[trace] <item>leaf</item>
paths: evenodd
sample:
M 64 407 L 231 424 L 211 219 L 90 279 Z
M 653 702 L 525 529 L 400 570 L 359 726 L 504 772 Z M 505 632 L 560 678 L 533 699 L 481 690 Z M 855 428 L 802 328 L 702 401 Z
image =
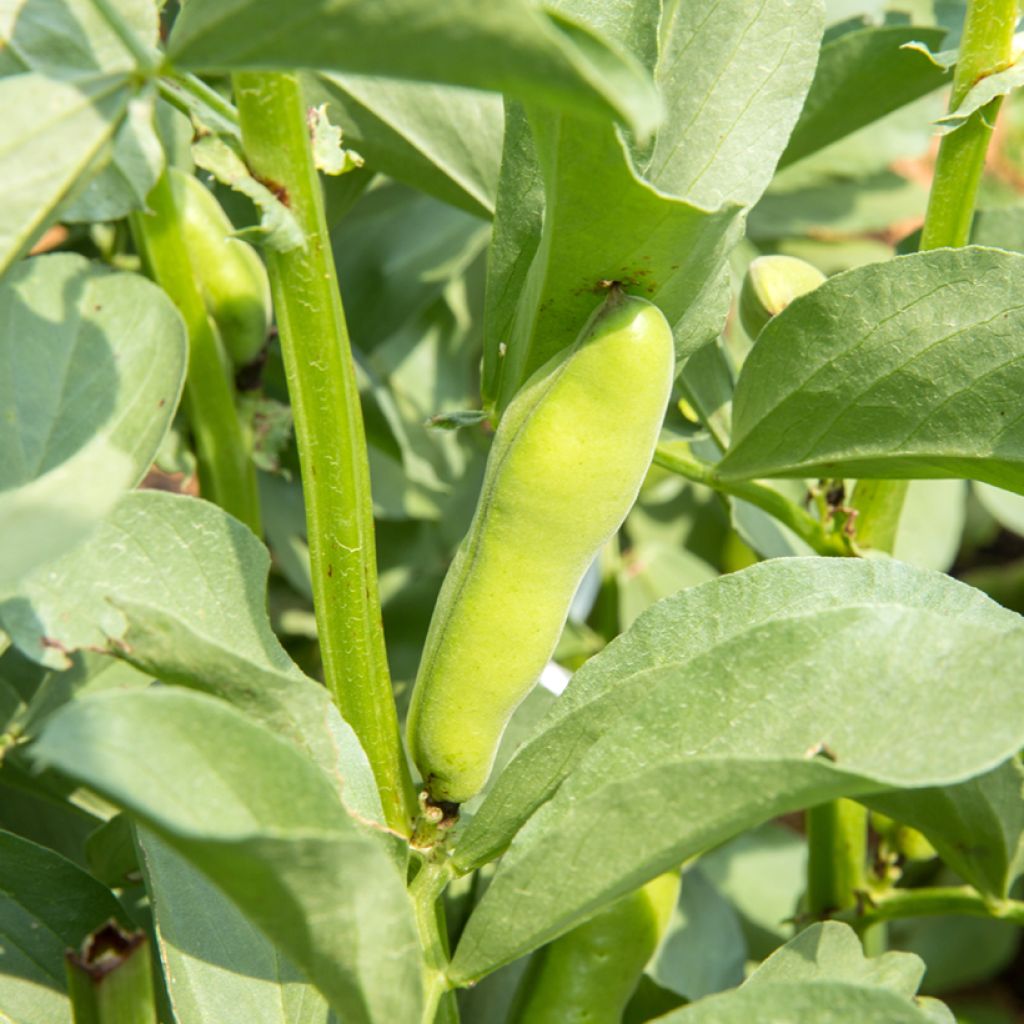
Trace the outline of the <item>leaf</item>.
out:
M 966 518 L 967 483 L 959 480 L 913 480 L 908 484 L 897 529 L 893 557 L 920 567 L 943 571 L 951 570 L 959 551 Z M 1014 495 L 993 488 L 994 492 L 1011 500 L 1020 500 Z
M 157 943 L 177 1024 L 325 1024 L 329 1012 L 322 996 L 260 931 L 200 872 L 153 833 L 140 828 L 138 841 L 142 854 L 147 887 L 154 913 Z
M 363 155 L 371 168 L 479 216 L 493 217 L 501 154 L 503 117 L 501 98 L 492 94 L 441 85 L 406 82 L 384 78 L 323 74 L 307 80 L 307 94 L 330 101 L 329 109 L 342 127 L 347 140 Z
M 69 203 L 63 204 L 58 212 L 63 222 L 90 222 L 119 220 L 135 210 L 145 209 L 146 199 L 164 167 L 164 152 L 154 124 L 155 110 L 155 92 L 151 89 L 129 101 L 125 117 L 113 139 L 109 162 L 81 191 L 77 190 Z
M 951 76 L 920 51 L 902 48 L 906 42 L 917 41 L 937 48 L 945 36 L 944 30 L 907 26 L 867 27 L 842 34 L 822 45 L 816 72 L 802 112 L 778 164 L 783 167 L 798 161 L 945 84 Z
M 218 181 L 250 199 L 260 212 L 260 225 L 236 232 L 237 237 L 264 244 L 275 251 L 286 252 L 305 246 L 305 238 L 293 213 L 269 188 L 251 174 L 243 159 L 224 138 L 212 135 L 203 135 L 192 145 L 192 156 L 196 165 L 212 174 Z
M 542 944 L 654 874 L 776 815 L 836 797 L 952 783 L 979 774 L 1018 750 L 1024 697 L 1012 681 L 1024 636 L 1021 620 L 960 583 L 894 562 L 786 558 L 726 576 L 663 601 L 640 618 L 631 630 L 587 663 L 531 739 L 521 747 L 456 845 L 452 859 L 461 871 L 493 858 L 511 841 L 489 888 L 469 920 L 455 955 L 450 975 L 462 984 Z M 603 856 L 576 871 L 576 859 L 598 833 Z M 906 743 L 906 721 L 915 722 L 915 744 Z
M 58 78 L 98 72 L 133 72 L 136 68 L 136 59 L 104 16 L 100 8 L 89 0 L 8 0 L 0 10 L 0 38 L 6 43 L 0 54 L 0 74 L 6 75 L 23 71 L 31 71 Z M 153 0 L 112 0 L 112 6 L 141 43 L 155 47 L 159 39 L 159 12 Z
M 4 183 L 4 203 L 0 207 L 0 275 L 30 246 L 78 181 L 92 165 L 115 134 L 130 100 L 129 80 L 124 74 L 99 75 L 62 81 L 30 72 L 0 79 L 0 109 L 6 111 L 0 135 L 0 178 Z
M 943 135 L 956 130 L 967 122 L 973 114 L 984 108 L 995 99 L 1002 97 L 1024 84 L 1024 54 L 1019 54 L 1011 65 L 997 72 L 986 75 L 977 80 L 957 107 L 938 121 L 939 134 Z
M 27 581 L 20 598 L 0 605 L 0 617 L 14 640 L 28 655 L 58 668 L 66 664 L 67 652 L 82 648 L 105 649 L 161 679 L 203 691 L 229 701 L 307 753 L 330 778 L 352 812 L 379 821 L 380 805 L 368 762 L 352 730 L 339 715 L 324 687 L 307 678 L 288 657 L 270 627 L 266 612 L 267 551 L 247 528 L 212 504 L 184 496 L 152 491 L 127 494 L 88 543 Z
M 656 77 L 672 115 L 661 129 L 643 173 L 658 188 L 710 209 L 729 202 L 752 205 L 766 188 L 812 85 L 823 21 L 822 4 L 816 0 L 768 0 L 754 5 L 745 0 L 719 0 L 698 5 L 686 0 L 668 0 L 661 27 L 662 42 Z
M 742 0 L 719 0 L 710 7 L 683 3 L 671 4 L 662 23 L 662 48 L 655 75 L 673 117 L 662 126 L 653 146 L 639 149 L 610 124 L 597 127 L 570 115 L 530 106 L 531 144 L 523 116 L 506 111 L 506 137 L 495 229 L 495 256 L 489 268 L 483 393 L 486 401 L 504 408 L 523 380 L 572 341 L 612 280 L 658 304 L 674 327 L 679 364 L 719 334 L 727 309 L 724 264 L 739 232 L 741 210 L 755 201 L 768 183 L 813 73 L 821 5 L 815 0 L 771 0 L 753 7 Z M 655 60 L 659 5 L 617 3 L 598 6 L 572 1 L 560 6 L 602 31 L 605 21 L 630 25 L 628 40 L 639 60 Z M 763 33 L 787 54 L 782 70 L 753 57 Z
M 868 805 L 924 833 L 946 863 L 983 894 L 1002 899 L 1008 895 L 1010 887 L 1019 874 L 1024 853 L 1024 769 L 1015 757 L 987 773 L 953 786 L 886 794 L 866 799 Z
M 203 71 L 275 67 L 287 69 L 307 68 L 409 79 L 491 90 L 564 106 L 592 117 L 623 116 L 640 135 L 647 135 L 660 118 L 660 105 L 650 79 L 622 51 L 582 27 L 523 0 L 454 0 L 428 13 L 417 0 L 399 0 L 383 10 L 372 0 L 298 0 L 283 7 L 272 0 L 228 0 L 195 4 L 178 18 L 168 48 L 175 65 Z
M 0 285 L 0 319 L 9 326 L 0 341 L 0 357 L 7 369 L 0 381 L 0 403 L 9 413 L 0 424 L 0 449 L 6 453 L 0 467 L 0 532 L 5 539 L 0 560 L 0 595 L 35 566 L 55 557 L 82 541 L 125 491 L 144 476 L 176 409 L 183 384 L 187 358 L 186 335 L 179 315 L 163 291 L 137 275 L 109 272 L 71 253 L 37 257 L 18 266 Z
M 208 877 L 313 980 L 342 1019 L 355 1023 L 418 1020 L 422 999 L 418 942 L 404 880 L 375 837 L 355 825 L 322 772 L 293 746 L 219 700 L 179 690 L 154 690 L 141 693 L 99 695 L 67 705 L 52 717 L 31 752 L 36 766 L 55 768 L 132 814 Z
M 975 484 L 972 489 L 975 496 L 984 509 L 1003 527 L 1020 536 L 1024 536 L 1024 497 L 984 484 Z
M 1024 256 L 1001 251 L 973 247 L 915 254 L 838 275 L 795 302 L 767 325 L 741 371 L 734 398 L 732 443 L 718 468 L 725 480 L 766 476 L 899 478 L 914 477 L 969 477 L 1024 492 L 1024 425 L 1015 410 L 1024 379 L 1024 308 L 1013 301 L 1024 285 Z
M 952 1021 L 947 1011 L 944 1016 L 933 1016 L 933 1010 L 913 998 L 924 972 L 924 963 L 912 954 L 892 952 L 870 959 L 864 956 L 860 940 L 849 926 L 830 922 L 810 926 L 763 962 L 739 989 L 708 998 L 658 1019 L 666 1024 L 698 1024 L 702 1021 L 719 1024 L 837 1024 L 851 1020 L 873 1024 L 925 1024 L 929 1021 Z
M 78 947 L 91 931 L 111 918 L 125 920 L 123 911 L 111 893 L 82 870 L 50 850 L 0 830 L 0 876 L 3 880 L 0 892 L 0 1019 L 21 1024 L 63 1024 L 70 1019 L 70 1008 L 65 991 L 65 949 Z
M 319 107 L 311 108 L 309 113 L 314 159 L 316 167 L 325 174 L 336 176 L 363 166 L 363 158 L 356 152 L 342 148 L 342 129 L 331 123 L 327 113 L 327 105 L 322 103 Z
M 867 988 L 840 982 L 820 982 L 807 984 L 792 983 L 773 985 L 764 989 L 745 987 L 708 998 L 659 1018 L 659 1024 L 847 1024 L 854 1019 L 860 1024 L 934 1024 L 935 1020 L 924 1008 L 883 989 Z
M 905 952 L 887 952 L 872 958 L 865 957 L 861 940 L 849 926 L 835 922 L 824 922 L 811 925 L 766 959 L 747 979 L 745 986 L 763 988 L 775 984 L 837 981 L 890 991 L 907 999 L 912 998 L 919 989 L 926 967 L 919 957 Z
M 679 900 L 660 947 L 645 972 L 660 986 L 692 1000 L 738 985 L 743 981 L 747 949 L 736 912 L 729 903 L 705 877 L 700 867 L 694 867 L 684 872 Z

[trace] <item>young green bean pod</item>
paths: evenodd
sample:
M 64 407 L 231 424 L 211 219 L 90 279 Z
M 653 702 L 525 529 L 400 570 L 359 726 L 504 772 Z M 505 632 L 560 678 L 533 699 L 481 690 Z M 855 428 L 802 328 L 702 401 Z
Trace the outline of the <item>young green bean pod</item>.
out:
M 814 290 L 826 280 L 825 274 L 804 260 L 789 256 L 774 254 L 756 258 L 749 264 L 742 286 L 739 305 L 740 318 L 744 329 L 750 338 L 756 338 L 768 321 L 780 313 L 795 299 Z
M 460 804 L 479 792 L 486 783 L 502 733 L 514 710 L 531 689 L 554 650 L 576 588 L 598 550 L 619 527 L 634 501 L 650 463 L 672 386 L 674 358 L 672 331 L 662 312 L 650 302 L 615 290 L 588 322 L 575 342 L 534 374 L 509 405 L 494 437 L 475 517 L 444 581 L 428 632 L 408 719 L 408 738 L 413 757 L 433 802 Z
M 507 1024 L 621 1024 L 623 1013 L 636 988 L 646 964 L 656 952 L 678 899 L 681 873 L 677 870 L 664 874 L 623 897 L 586 922 L 545 947 L 534 956 L 516 994 Z
M 258 253 L 244 241 L 231 237 L 234 228 L 215 196 L 194 176 L 172 168 L 169 175 L 176 203 L 182 218 L 184 236 L 208 312 L 214 319 L 227 353 L 235 367 L 247 366 L 258 357 L 266 341 L 271 312 L 270 286 L 266 269 Z

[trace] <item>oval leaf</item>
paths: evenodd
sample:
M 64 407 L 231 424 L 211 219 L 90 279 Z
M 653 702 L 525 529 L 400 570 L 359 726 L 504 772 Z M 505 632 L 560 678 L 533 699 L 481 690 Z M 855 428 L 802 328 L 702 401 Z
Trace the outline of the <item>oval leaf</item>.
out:
M 37 257 L 18 266 L 0 286 L 0 318 L 8 327 L 0 341 L 0 359 L 7 369 L 0 379 L 0 406 L 10 411 L 0 424 L 0 533 L 4 538 L 0 560 L 0 593 L 31 569 L 81 541 L 122 494 L 144 476 L 172 419 L 180 397 L 187 360 L 187 342 L 181 318 L 164 292 L 138 275 L 110 272 L 73 253 Z
M 31 752 L 39 767 L 52 767 L 130 812 L 223 890 L 317 985 L 343 1020 L 366 1024 L 418 1020 L 422 997 L 417 935 L 403 879 L 377 839 L 356 825 L 319 769 L 291 745 L 219 700 L 180 690 L 157 690 L 140 693 L 102 695 L 67 705 L 51 718 Z
M 1024 255 L 972 247 L 915 254 L 842 273 L 792 304 L 764 328 L 742 370 L 734 396 L 732 444 L 718 468 L 725 479 L 764 477 L 968 477 L 1024 493 L 1024 418 L 1019 411 L 1019 396 L 1024 390 L 1024 307 L 1018 297 L 1024 293 Z
M 512 842 L 489 888 L 468 923 L 451 968 L 458 982 L 469 982 L 550 939 L 656 873 L 770 817 L 837 797 L 953 782 L 984 772 L 1017 750 L 1024 738 L 1024 695 L 1015 681 L 1024 648 L 1022 620 L 960 583 L 897 563 L 787 558 L 719 579 L 657 604 L 625 635 L 586 665 L 541 728 L 506 769 L 454 854 L 461 867 L 500 852 L 500 840 L 546 798 Z M 599 835 L 603 856 L 581 872 L 577 859 Z M 914 722 L 915 743 L 906 743 L 907 722 Z

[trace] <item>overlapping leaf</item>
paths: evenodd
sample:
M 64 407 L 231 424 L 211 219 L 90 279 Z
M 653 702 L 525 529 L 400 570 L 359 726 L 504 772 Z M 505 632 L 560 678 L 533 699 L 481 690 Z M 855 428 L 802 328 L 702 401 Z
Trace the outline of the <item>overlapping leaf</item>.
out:
M 915 254 L 838 275 L 773 319 L 762 332 L 741 373 L 734 398 L 732 444 L 719 468 L 725 479 L 763 476 L 958 477 L 977 479 L 1024 493 L 1024 424 L 1017 401 L 1024 385 L 1024 307 L 1017 298 L 1024 288 L 1024 257 L 1014 253 L 972 247 Z
M 0 342 L 5 372 L 0 378 L 0 403 L 9 413 L 0 424 L 0 532 L 4 537 L 0 566 L 0 595 L 32 568 L 82 541 L 122 494 L 144 476 L 176 409 L 184 379 L 187 354 L 184 326 L 169 299 L 141 276 L 106 271 L 76 255 L 60 254 L 36 258 L 18 267 L 0 286 L 0 319 L 8 326 Z
M 113 895 L 85 872 L 51 850 L 7 832 L 0 832 L 0 875 L 3 879 L 0 891 L 0 1018 L 21 1024 L 63 1024 L 70 1019 L 70 1008 L 66 994 L 64 955 L 67 948 L 78 948 L 88 935 L 111 918 L 124 920 L 124 912 Z
M 648 134 L 660 118 L 661 108 L 649 77 L 625 52 L 576 23 L 524 0 L 453 0 L 437 7 L 425 7 L 417 0 L 399 0 L 383 6 L 374 0 L 295 0 L 286 4 L 275 0 L 208 0 L 188 6 L 179 17 L 169 44 L 170 55 L 177 65 L 204 71 L 252 67 L 309 68 L 408 79 L 494 90 L 561 106 L 592 116 L 623 116 L 641 134 Z
M 723 274 L 725 259 L 739 229 L 739 215 L 766 187 L 796 118 L 813 73 L 822 14 L 817 0 L 793 4 L 773 1 L 753 7 L 742 0 L 717 0 L 711 5 L 669 4 L 662 18 L 659 3 L 612 3 L 601 7 L 565 0 L 558 8 L 607 32 L 610 26 L 653 71 L 671 114 L 651 146 L 633 147 L 610 125 L 598 129 L 568 114 L 530 108 L 533 138 L 522 115 L 507 110 L 505 146 L 496 217 L 494 255 L 489 270 L 484 383 L 485 399 L 503 407 L 528 375 L 570 342 L 600 299 L 603 282 L 618 280 L 657 303 L 675 326 L 679 359 L 688 357 L 720 331 L 728 300 Z
M 452 967 L 456 979 L 470 981 L 547 940 L 621 893 L 682 859 L 777 814 L 834 797 L 949 783 L 981 773 L 1018 749 L 1024 698 L 1012 681 L 1024 644 L 1022 621 L 969 588 L 941 576 L 896 564 L 787 558 L 722 578 L 664 601 L 640 618 L 632 630 L 587 664 L 531 740 L 518 751 L 455 849 L 456 864 L 468 867 L 491 858 L 512 840 L 487 893 L 467 925 Z M 576 864 L 596 834 L 601 836 L 602 858 L 583 872 Z M 915 743 L 905 743 L 905 722 L 915 721 Z
M 348 815 L 326 777 L 301 751 L 225 703 L 201 694 L 174 689 L 98 696 L 68 704 L 51 718 L 31 753 L 38 767 L 51 767 L 89 787 L 145 824 L 219 887 L 317 985 L 343 1020 L 366 1024 L 418 1019 L 422 997 L 418 941 L 403 877 L 379 842 Z

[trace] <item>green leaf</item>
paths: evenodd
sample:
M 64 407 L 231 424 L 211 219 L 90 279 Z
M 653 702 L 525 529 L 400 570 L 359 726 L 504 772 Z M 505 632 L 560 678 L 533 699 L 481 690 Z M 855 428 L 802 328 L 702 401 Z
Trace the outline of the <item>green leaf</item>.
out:
M 145 209 L 147 197 L 164 167 L 164 153 L 155 125 L 155 91 L 151 88 L 129 101 L 125 117 L 112 142 L 109 161 L 97 175 L 90 180 L 83 190 L 77 190 L 69 202 L 61 206 L 58 213 L 61 220 L 67 222 L 117 221 L 135 210 Z
M 123 911 L 111 893 L 83 871 L 49 849 L 0 830 L 0 876 L 3 880 L 0 892 L 0 1019 L 18 1024 L 65 1024 L 71 1018 L 65 982 L 64 950 L 77 947 L 91 931 L 113 917 L 124 921 Z
M 949 74 L 918 50 L 902 49 L 905 42 L 918 41 L 937 48 L 945 36 L 944 30 L 904 26 L 883 26 L 842 33 L 822 46 L 818 65 L 805 105 L 779 164 L 785 166 L 811 154 L 940 87 L 949 80 Z
M 798 300 L 767 325 L 743 367 L 734 396 L 732 444 L 718 468 L 726 480 L 765 476 L 902 478 L 911 477 L 971 477 L 1019 492 L 1024 491 L 1024 421 L 1016 414 L 1017 398 L 1024 386 L 1024 309 L 1013 298 L 1024 289 L 1024 256 L 972 247 L 916 254 L 842 273 Z
M 196 868 L 153 833 L 140 828 L 138 841 L 142 856 L 148 892 L 154 913 L 157 941 L 177 1024 L 323 1024 L 329 1012 L 323 998 L 271 942 Z
M 96 75 L 63 81 L 30 72 L 0 79 L 0 109 L 6 111 L 0 135 L 0 180 L 4 180 L 5 197 L 0 209 L 0 274 L 34 242 L 81 177 L 90 169 L 117 131 L 131 96 L 127 75 Z
M 1008 895 L 1010 887 L 1020 872 L 1024 847 L 1024 769 L 1015 757 L 987 773 L 953 786 L 892 793 L 866 799 L 868 805 L 924 833 L 946 863 L 982 893 L 1000 899 Z
M 243 159 L 225 139 L 214 135 L 204 135 L 193 144 L 192 156 L 196 165 L 212 174 L 218 181 L 250 199 L 260 213 L 260 225 L 236 232 L 236 236 L 264 244 L 275 251 L 286 252 L 305 246 L 305 239 L 293 213 L 267 186 L 253 176 Z
M 97 5 L 89 0 L 9 0 L 0 11 L 0 37 L 5 44 L 0 54 L 0 74 L 7 75 L 24 71 L 32 71 L 58 78 L 98 72 L 130 72 L 136 69 L 136 60 Z M 159 11 L 153 0 L 112 0 L 111 6 L 141 43 L 155 47 L 159 39 Z
M 196 4 L 180 13 L 168 47 L 175 65 L 203 71 L 267 67 L 308 68 L 409 79 L 497 91 L 567 107 L 590 116 L 623 116 L 640 135 L 647 135 L 661 117 L 657 95 L 644 71 L 619 49 L 584 28 L 525 0 L 454 0 L 427 14 L 417 0 L 399 0 L 384 11 L 372 0 L 301 0 L 285 5 L 269 0 L 229 0 Z
M 986 484 L 974 484 L 973 493 L 986 511 L 1002 526 L 1020 536 L 1024 536 L 1024 496 L 1014 494 Z
M 753 5 L 746 0 L 720 0 L 708 5 L 683 0 L 666 2 L 661 29 L 661 52 L 655 77 L 672 114 L 660 131 L 644 171 L 646 178 L 660 189 L 710 209 L 729 202 L 751 205 L 758 199 L 770 181 L 812 83 L 824 19 L 820 0 L 771 0 Z
M 1013 681 L 1024 638 L 1021 620 L 960 583 L 897 563 L 830 559 L 786 559 L 762 564 L 682 593 L 653 607 L 623 636 L 586 664 L 533 736 L 521 747 L 454 848 L 454 862 L 463 870 L 492 859 L 512 840 L 483 899 L 468 922 L 452 965 L 452 977 L 465 983 L 541 944 L 660 871 L 780 813 L 835 797 L 951 783 L 979 774 L 1018 750 L 1024 730 L 1024 696 Z M 584 872 L 572 869 L 578 850 L 599 833 L 603 856 Z M 907 743 L 905 722 L 915 721 L 915 743 Z
M 0 616 L 15 642 L 30 656 L 61 668 L 69 652 L 81 648 L 104 649 L 165 681 L 201 690 L 230 702 L 306 752 L 330 778 L 352 812 L 373 820 L 380 819 L 380 804 L 367 761 L 352 730 L 339 715 L 324 687 L 307 678 L 288 657 L 271 629 L 266 611 L 267 550 L 246 527 L 210 503 L 183 496 L 146 490 L 126 495 L 88 543 L 26 581 L 20 598 L 0 605 Z
M 342 126 L 347 143 L 354 146 L 372 168 L 479 216 L 493 217 L 501 154 L 503 118 L 501 98 L 496 95 L 448 86 L 405 82 L 383 78 L 322 74 L 306 82 L 309 95 L 329 102 L 328 112 Z
M 992 100 L 1002 97 L 1024 84 L 1024 56 L 1018 55 L 1016 59 L 1010 66 L 981 78 L 973 85 L 957 108 L 938 120 L 939 134 L 946 134 L 957 129 L 966 123 L 973 114 L 987 106 Z
M 9 327 L 0 340 L 0 357 L 7 369 L 0 381 L 0 403 L 9 413 L 0 424 L 0 449 L 6 453 L 0 467 L 0 532 L 5 540 L 0 558 L 0 595 L 29 570 L 73 547 L 90 532 L 124 492 L 143 478 L 171 421 L 181 393 L 187 358 L 185 331 L 177 311 L 162 291 L 138 275 L 109 272 L 72 253 L 33 258 L 19 266 L 0 285 L 0 319 Z
M 725 261 L 739 231 L 741 210 L 755 201 L 768 183 L 813 74 L 821 9 L 817 0 L 773 0 L 753 7 L 743 0 L 721 0 L 709 10 L 685 2 L 670 5 L 661 24 L 662 48 L 654 73 L 672 114 L 650 148 L 637 149 L 611 124 L 597 127 L 570 115 L 529 107 L 533 144 L 524 117 L 507 111 L 505 147 L 495 227 L 495 255 L 489 268 L 483 393 L 486 401 L 505 406 L 523 380 L 571 342 L 611 280 L 655 302 L 674 326 L 680 363 L 719 333 L 726 314 Z M 576 2 L 561 5 L 600 31 L 609 23 L 631 26 L 626 37 L 639 60 L 654 61 L 660 10 L 654 3 L 594 5 Z M 787 55 L 780 69 L 760 59 L 763 35 Z
M 926 967 L 919 957 L 905 952 L 890 952 L 871 958 L 865 957 L 862 942 L 849 926 L 835 922 L 825 922 L 811 925 L 766 959 L 747 979 L 745 986 L 762 988 L 777 984 L 834 981 L 887 990 L 910 1000 L 919 989 Z
M 219 700 L 179 690 L 157 690 L 140 693 L 102 695 L 69 704 L 52 717 L 31 752 L 36 765 L 53 767 L 131 813 L 216 884 L 316 984 L 342 1019 L 355 1023 L 418 1020 L 422 998 L 418 942 L 404 880 L 375 837 L 350 819 L 325 775 L 295 747 Z
M 898 559 L 920 567 L 943 571 L 951 569 L 959 551 L 966 517 L 967 483 L 957 480 L 915 480 L 908 483 L 897 528 L 893 556 Z M 1013 501 L 1022 501 L 1015 495 L 993 488 L 993 492 Z
M 769 957 L 739 989 L 708 998 L 658 1019 L 668 1024 L 781 1024 L 841 1024 L 853 1020 L 867 1024 L 926 1024 L 930 1021 L 952 1021 L 951 1015 L 940 1005 L 929 1007 L 913 997 L 924 973 L 924 964 L 913 954 L 893 952 L 871 959 L 865 958 L 859 938 L 848 926 L 830 922 L 811 926 Z
M 659 949 L 645 971 L 660 987 L 677 993 L 692 1001 L 737 985 L 743 981 L 747 949 L 736 912 L 731 905 L 707 879 L 699 866 L 684 872 L 679 900 Z

